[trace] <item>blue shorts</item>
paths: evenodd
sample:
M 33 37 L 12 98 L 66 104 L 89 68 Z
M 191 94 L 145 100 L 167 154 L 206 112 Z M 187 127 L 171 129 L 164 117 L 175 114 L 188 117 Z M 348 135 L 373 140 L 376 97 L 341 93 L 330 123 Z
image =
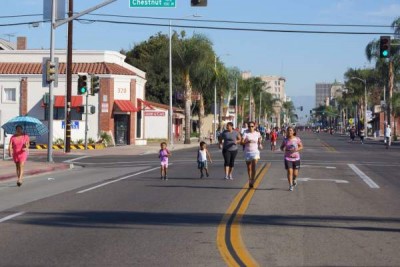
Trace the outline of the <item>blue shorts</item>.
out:
M 198 161 L 198 169 L 204 169 L 202 168 L 206 169 L 208 166 L 207 165 L 207 161 Z

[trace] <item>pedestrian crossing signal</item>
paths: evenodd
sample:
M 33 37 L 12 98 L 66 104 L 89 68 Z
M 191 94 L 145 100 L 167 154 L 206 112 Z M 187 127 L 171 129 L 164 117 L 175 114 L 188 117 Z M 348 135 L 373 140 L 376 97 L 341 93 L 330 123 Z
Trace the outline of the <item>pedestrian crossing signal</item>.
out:
M 77 94 L 79 95 L 83 95 L 87 93 L 87 75 L 85 74 L 81 75 L 78 75 L 78 81 Z

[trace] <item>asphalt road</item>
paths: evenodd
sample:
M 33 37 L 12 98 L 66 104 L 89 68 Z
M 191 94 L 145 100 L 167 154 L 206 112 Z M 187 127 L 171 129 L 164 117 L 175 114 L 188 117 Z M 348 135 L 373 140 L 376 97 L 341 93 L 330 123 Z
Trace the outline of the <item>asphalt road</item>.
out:
M 153 154 L 137 156 L 103 156 L 82 158 L 73 162 L 78 166 L 72 170 L 27 179 L 21 188 L 14 187 L 14 182 L 0 183 L 0 266 L 224 266 L 228 265 L 291 266 L 400 266 L 400 259 L 397 254 L 400 243 L 400 184 L 398 170 L 400 155 L 400 146 L 385 150 L 382 143 L 368 140 L 367 144 L 348 143 L 346 137 L 299 132 L 305 146 L 298 185 L 293 192 L 289 192 L 281 152 L 271 152 L 267 147 L 262 151 L 256 190 L 248 190 L 246 183 L 247 174 L 241 152 L 239 153 L 233 181 L 223 180 L 223 164 L 221 152 L 214 145 L 210 148 L 213 159 L 210 178 L 200 179 L 196 163 L 196 149 L 180 150 L 171 155 L 168 181 L 160 180 L 158 157 Z

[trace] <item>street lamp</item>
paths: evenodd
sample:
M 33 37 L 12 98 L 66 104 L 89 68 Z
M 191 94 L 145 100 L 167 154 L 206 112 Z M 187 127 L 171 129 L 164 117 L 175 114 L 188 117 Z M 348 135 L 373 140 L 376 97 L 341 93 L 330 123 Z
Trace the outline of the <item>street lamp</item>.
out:
M 355 79 L 360 81 L 364 83 L 364 100 L 365 104 L 364 109 L 364 130 L 366 134 L 368 132 L 367 128 L 367 84 L 366 79 L 362 79 L 358 77 L 352 77 L 349 79 Z
M 173 145 L 173 118 L 172 97 L 172 19 L 170 19 L 169 22 L 169 121 L 168 125 L 169 129 L 169 141 L 171 148 Z M 186 16 L 185 16 L 181 18 L 192 17 L 202 17 L 199 15 L 194 14 Z

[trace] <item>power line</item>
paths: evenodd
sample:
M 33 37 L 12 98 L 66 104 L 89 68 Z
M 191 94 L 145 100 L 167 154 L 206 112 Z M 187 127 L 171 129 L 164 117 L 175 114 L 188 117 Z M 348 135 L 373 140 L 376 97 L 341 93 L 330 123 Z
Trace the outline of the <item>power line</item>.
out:
M 353 27 L 386 28 L 392 28 L 392 25 L 384 25 L 362 24 L 330 24 L 314 23 L 316 24 L 310 23 L 299 23 L 277 22 L 271 22 L 249 21 L 245 21 L 223 20 L 197 19 L 183 18 L 154 17 L 146 16 L 134 16 L 122 15 L 108 14 L 94 13 L 87 15 L 98 16 L 110 17 L 127 18 L 152 19 L 157 20 L 162 20 L 185 21 L 203 22 L 218 23 L 224 23 L 239 24 L 272 25 L 295 26 L 302 26 L 325 27 Z
M 79 21 L 88 21 L 95 22 L 116 24 L 133 25 L 149 26 L 174 27 L 186 28 L 199 29 L 220 30 L 239 31 L 262 32 L 288 33 L 293 33 L 316 34 L 327 34 L 362 35 L 394 35 L 394 33 L 380 32 L 358 32 L 354 31 L 350 32 L 344 31 L 317 31 L 295 30 L 277 30 L 269 29 L 247 28 L 220 27 L 210 26 L 206 26 L 184 25 L 179 25 L 155 23 L 131 22 L 122 21 L 106 20 L 76 19 Z
M 360 24 L 334 24 L 312 23 L 300 23 L 278 22 L 273 22 L 251 21 L 222 20 L 200 19 L 181 18 L 161 17 L 142 16 L 120 15 L 114 14 L 94 13 L 90 13 L 87 15 L 94 16 L 112 17 L 123 18 L 146 19 L 158 20 L 162 20 L 167 21 L 165 20 L 182 21 L 189 21 L 211 23 L 219 23 L 242 24 L 265 25 L 297 26 L 325 27 L 357 27 L 380 28 L 392 28 L 392 25 Z M 41 16 L 44 14 L 22 14 L 18 15 L 0 16 L 0 19 L 7 18 L 32 17 L 35 16 Z

